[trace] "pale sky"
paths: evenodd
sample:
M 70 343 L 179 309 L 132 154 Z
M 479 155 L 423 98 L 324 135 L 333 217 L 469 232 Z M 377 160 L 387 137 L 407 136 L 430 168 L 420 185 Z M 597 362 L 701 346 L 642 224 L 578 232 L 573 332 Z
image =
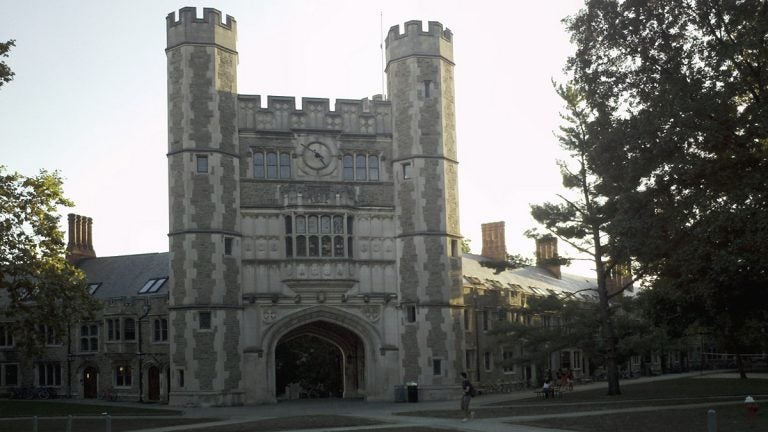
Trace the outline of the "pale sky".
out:
M 553 134 L 560 123 L 561 101 L 552 89 L 551 80 L 563 81 L 566 57 L 574 51 L 561 19 L 576 12 L 584 2 L 580 0 L 513 1 L 401 0 L 375 1 L 353 0 L 212 1 L 207 3 L 158 0 L 117 1 L 87 0 L 80 1 L 0 0 L 0 40 L 17 39 L 6 61 L 16 74 L 14 80 L 0 88 L 0 164 L 26 175 L 35 175 L 40 169 L 59 170 L 65 179 L 65 194 L 76 203 L 74 208 L 62 210 L 94 218 L 94 246 L 98 256 L 168 251 L 167 142 L 165 16 L 185 6 L 213 7 L 236 18 L 238 25 L 238 93 L 272 95 L 337 99 L 362 99 L 382 92 L 381 23 L 385 35 L 389 28 L 413 19 L 438 21 L 453 31 L 461 220 L 462 235 L 472 241 L 472 253 L 481 253 L 481 223 L 505 220 L 507 251 L 533 257 L 534 243 L 521 233 L 535 225 L 528 204 L 556 200 L 555 194 L 563 190 L 555 160 L 564 157 Z

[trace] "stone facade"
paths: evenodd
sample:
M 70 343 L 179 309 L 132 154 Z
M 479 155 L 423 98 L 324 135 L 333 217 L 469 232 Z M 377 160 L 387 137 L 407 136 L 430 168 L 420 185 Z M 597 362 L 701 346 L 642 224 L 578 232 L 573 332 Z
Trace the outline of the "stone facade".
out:
M 167 18 L 169 139 L 170 257 L 169 301 L 171 381 L 171 404 L 230 404 L 274 402 L 283 389 L 276 389 L 276 346 L 297 334 L 321 334 L 341 347 L 345 361 L 343 396 L 389 401 L 394 386 L 411 380 L 420 383 L 422 399 L 454 397 L 462 368 L 461 315 L 462 293 L 453 81 L 452 34 L 433 21 L 424 32 L 419 21 L 406 22 L 403 34 L 394 26 L 386 38 L 390 99 L 337 100 L 333 109 L 327 99 L 304 98 L 298 110 L 294 98 L 269 96 L 263 109 L 260 96 L 237 94 L 236 21 L 208 8 L 199 19 L 193 7 Z M 200 314 L 204 314 L 206 329 L 200 329 Z

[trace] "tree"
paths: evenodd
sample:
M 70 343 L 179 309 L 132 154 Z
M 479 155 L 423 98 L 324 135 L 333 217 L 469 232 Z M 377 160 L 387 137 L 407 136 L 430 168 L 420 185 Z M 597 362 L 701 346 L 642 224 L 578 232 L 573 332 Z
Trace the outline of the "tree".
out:
M 589 133 L 590 123 L 594 121 L 592 111 L 578 90 L 572 85 L 555 85 L 556 91 L 566 104 L 566 112 L 560 115 L 566 123 L 560 129 L 558 139 L 562 148 L 570 155 L 570 160 L 559 162 L 564 187 L 571 192 L 571 196 L 559 195 L 561 202 L 531 205 L 531 213 L 534 219 L 545 227 L 549 235 L 553 235 L 566 242 L 595 264 L 599 303 L 600 331 L 605 347 L 605 363 L 608 381 L 608 395 L 620 395 L 617 350 L 618 339 L 613 327 L 613 313 L 610 302 L 611 298 L 621 293 L 630 283 L 613 289 L 609 292 L 609 276 L 620 268 L 616 264 L 626 262 L 627 258 L 611 241 L 607 234 L 614 210 L 608 204 L 608 197 L 600 194 L 596 188 L 600 180 L 592 167 L 590 153 L 596 145 L 596 138 Z
M 0 165 L 0 288 L 4 294 L 4 315 L 14 321 L 13 328 L 14 334 L 28 355 L 36 355 L 45 342 L 41 338 L 40 326 L 47 326 L 49 330 L 61 337 L 68 331 L 68 324 L 89 317 L 96 305 L 86 288 L 84 274 L 66 261 L 64 254 L 63 232 L 58 229 L 57 206 L 72 206 L 71 202 L 63 196 L 62 181 L 57 172 L 50 173 L 44 170 L 34 177 L 26 177 L 16 173 L 7 174 L 4 167 Z
M 4 61 L 0 61 L 0 88 L 4 84 L 9 82 L 13 79 L 14 73 L 7 65 Z M 8 57 L 8 52 L 10 51 L 11 47 L 15 46 L 15 40 L 12 39 L 4 43 L 0 42 L 0 57 Z
M 726 2 L 715 0 L 680 0 L 660 2 L 601 0 L 589 0 L 583 10 L 566 22 L 577 49 L 567 65 L 585 102 L 596 114 L 588 129 L 595 145 L 588 155 L 591 166 L 600 175 L 594 189 L 609 199 L 605 203 L 615 211 L 608 232 L 612 241 L 652 272 L 646 282 L 653 292 L 652 311 L 657 320 L 693 324 L 709 329 L 725 350 L 739 354 L 766 345 L 765 327 L 768 296 L 768 264 L 764 252 L 768 236 L 768 120 L 768 2 L 753 0 Z
M 462 253 L 466 254 L 471 253 L 471 249 L 470 242 L 471 244 L 471 239 L 466 238 L 462 238 L 461 245 Z

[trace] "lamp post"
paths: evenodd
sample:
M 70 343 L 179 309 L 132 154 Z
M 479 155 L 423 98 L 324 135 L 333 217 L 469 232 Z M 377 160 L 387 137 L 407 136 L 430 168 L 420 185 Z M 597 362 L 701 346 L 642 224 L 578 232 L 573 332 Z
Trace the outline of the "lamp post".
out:
M 150 311 L 151 306 L 146 298 L 145 304 L 142 307 L 142 315 L 138 317 L 137 324 L 138 329 L 137 352 L 138 360 L 139 394 L 139 402 L 142 403 L 143 401 L 143 357 L 144 353 L 142 351 L 142 328 L 141 323 L 143 319 L 147 317 Z

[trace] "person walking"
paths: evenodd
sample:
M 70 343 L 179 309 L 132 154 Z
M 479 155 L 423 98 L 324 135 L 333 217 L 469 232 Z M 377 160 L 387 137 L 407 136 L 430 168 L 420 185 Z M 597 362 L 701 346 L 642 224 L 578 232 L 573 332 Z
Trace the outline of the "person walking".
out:
M 472 385 L 465 372 L 461 372 L 462 382 L 462 387 L 463 393 L 461 401 L 461 410 L 463 411 L 464 415 L 462 422 L 466 422 L 470 418 L 474 418 L 474 412 L 470 412 L 470 404 L 472 397 L 476 396 L 476 391 L 473 385 Z

